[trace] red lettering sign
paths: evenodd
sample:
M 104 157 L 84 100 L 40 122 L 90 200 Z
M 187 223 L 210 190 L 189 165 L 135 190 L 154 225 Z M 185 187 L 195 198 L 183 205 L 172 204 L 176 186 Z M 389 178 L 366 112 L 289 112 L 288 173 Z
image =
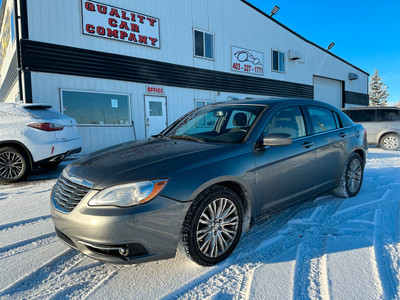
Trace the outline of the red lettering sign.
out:
M 84 0 L 82 3 L 82 18 L 83 34 L 112 39 L 159 48 L 160 46 L 160 38 L 159 19 L 139 13 L 89 0 Z
M 164 88 L 160 87 L 148 86 L 146 88 L 146 93 L 149 94 L 156 94 L 163 95 L 164 93 Z

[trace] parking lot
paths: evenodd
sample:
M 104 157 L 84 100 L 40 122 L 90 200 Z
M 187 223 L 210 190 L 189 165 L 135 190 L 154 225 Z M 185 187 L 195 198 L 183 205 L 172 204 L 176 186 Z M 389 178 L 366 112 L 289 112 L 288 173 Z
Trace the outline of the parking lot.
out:
M 363 185 L 359 195 L 353 198 L 343 199 L 327 195 L 281 212 L 257 224 L 244 234 L 235 251 L 228 259 L 213 267 L 201 267 L 193 263 L 179 252 L 174 259 L 129 266 L 120 266 L 101 263 L 68 248 L 55 235 L 49 213 L 49 199 L 51 190 L 59 174 L 68 162 L 63 162 L 56 170 L 49 172 L 38 171 L 25 182 L 0 186 L 0 267 L 2 274 L 0 281 L 0 299 L 46 298 L 98 299 L 116 298 L 137 299 L 181 298 L 186 299 L 200 298 L 273 299 L 303 298 L 320 299 L 391 299 L 400 297 L 400 151 L 386 151 L 373 147 L 369 152 Z

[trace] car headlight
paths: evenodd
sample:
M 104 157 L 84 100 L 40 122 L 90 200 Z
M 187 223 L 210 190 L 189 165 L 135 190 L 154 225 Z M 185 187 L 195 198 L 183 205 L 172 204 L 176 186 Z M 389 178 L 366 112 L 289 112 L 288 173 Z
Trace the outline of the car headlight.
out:
M 165 186 L 168 181 L 169 180 L 164 179 L 160 180 L 138 182 L 120 185 L 107 188 L 101 191 L 94 196 L 88 203 L 91 206 L 112 206 L 127 207 L 137 205 L 149 201 L 159 194 L 159 193 Z

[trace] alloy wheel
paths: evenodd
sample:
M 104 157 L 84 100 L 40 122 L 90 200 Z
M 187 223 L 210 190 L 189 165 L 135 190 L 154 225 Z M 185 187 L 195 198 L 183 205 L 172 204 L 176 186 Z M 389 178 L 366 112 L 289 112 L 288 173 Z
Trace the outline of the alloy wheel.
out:
M 210 258 L 214 258 L 224 254 L 234 242 L 239 229 L 239 221 L 238 210 L 235 204 L 230 199 L 224 198 L 218 198 L 211 202 L 203 211 L 198 222 L 196 235 L 198 246 L 203 255 Z
M 1 153 L 0 154 L 0 177 L 10 180 L 19 177 L 23 173 L 24 169 L 24 167 L 23 158 L 16 153 L 12 152 L 3 152 Z
M 399 138 L 395 136 L 391 135 L 386 137 L 385 137 L 383 141 L 383 144 L 386 149 L 391 150 L 397 149 L 399 146 Z
M 355 193 L 358 189 L 361 183 L 362 177 L 362 167 L 360 161 L 357 159 L 353 159 L 350 164 L 348 169 L 347 184 L 348 188 L 351 193 Z

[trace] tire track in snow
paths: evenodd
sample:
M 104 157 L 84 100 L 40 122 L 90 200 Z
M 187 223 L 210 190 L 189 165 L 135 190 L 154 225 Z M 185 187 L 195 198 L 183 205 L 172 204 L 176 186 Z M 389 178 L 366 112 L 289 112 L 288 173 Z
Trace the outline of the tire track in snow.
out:
M 319 273 L 320 269 L 326 270 L 326 257 L 321 249 L 325 249 L 325 240 L 328 235 L 340 235 L 345 234 L 334 227 L 364 214 L 372 209 L 376 209 L 386 197 L 386 193 L 377 200 L 373 200 L 362 204 L 349 207 L 338 211 L 343 200 L 332 196 L 318 198 L 311 202 L 307 202 L 295 209 L 289 209 L 276 217 L 252 229 L 249 234 L 242 239 L 237 250 L 222 265 L 190 283 L 174 293 L 164 298 L 198 299 L 218 297 L 222 298 L 227 297 L 233 298 L 236 294 L 239 299 L 247 298 L 243 295 L 249 295 L 253 273 L 257 268 L 290 249 L 306 242 L 317 245 L 316 249 L 303 251 L 313 258 L 302 267 L 301 260 L 297 261 L 295 283 L 293 295 L 297 300 L 298 293 L 302 299 L 314 294 L 316 299 L 329 297 L 326 271 Z M 292 219 L 298 212 L 315 207 L 312 217 L 300 219 Z M 256 244 L 251 239 L 262 236 L 265 238 Z M 306 292 L 299 287 L 306 281 Z M 247 242 L 250 246 L 239 247 Z M 315 243 L 316 237 L 320 241 Z M 245 279 L 248 283 L 243 283 Z
M 54 258 L 33 272 L 25 276 L 12 284 L 8 287 L 0 291 L 0 297 L 5 296 L 16 298 L 33 298 L 29 296 L 32 295 L 38 290 L 44 287 L 46 287 L 48 282 L 51 282 L 58 278 L 58 277 L 83 260 L 84 256 L 73 250 L 67 250 Z
M 344 200 L 335 200 L 329 203 L 316 209 L 308 222 L 303 222 L 297 226 L 306 226 L 303 230 L 306 234 L 304 242 L 299 245 L 296 260 L 294 284 L 293 299 L 300 299 L 308 297 L 314 299 L 329 299 L 329 294 L 327 276 L 325 248 L 328 234 L 335 234 L 335 230 L 331 228 L 329 223 L 324 222 L 337 211 Z
M 57 241 L 58 240 L 55 233 L 50 233 L 48 234 L 43 235 L 30 239 L 29 239 L 13 244 L 0 248 L 0 259 L 8 258 L 8 257 L 29 251 L 42 246 L 48 245 Z
M 16 222 L 0 225 L 0 232 L 3 231 L 16 228 L 20 228 L 24 226 L 28 226 L 32 225 L 37 222 L 39 222 L 46 221 L 50 219 L 50 215 L 44 215 L 46 216 L 35 217 L 37 218 L 28 219 Z
M 97 262 L 87 265 L 79 266 L 85 259 L 90 262 L 88 258 L 74 250 L 67 250 L 30 274 L 13 283 L 13 284 L 0 292 L 0 298 L 37 299 L 62 299 L 66 298 L 75 299 L 84 299 L 105 281 L 112 277 L 122 267 L 118 267 Z
M 237 299 L 249 299 L 254 272 L 265 260 L 269 260 L 298 244 L 301 240 L 298 235 L 289 233 L 290 238 L 280 235 L 271 239 L 267 239 L 274 234 L 287 224 L 299 211 L 314 207 L 317 205 L 315 201 L 304 203 L 295 207 L 290 208 L 278 214 L 272 215 L 258 225 L 253 227 L 243 238 L 231 256 L 215 269 L 198 278 L 172 294 L 168 295 L 163 299 L 199 299 L 216 297 L 221 298 L 227 297 Z M 266 240 L 260 240 L 259 236 L 263 236 Z M 262 252 L 268 247 L 267 253 Z M 255 243 L 255 239 L 260 241 Z
M 378 271 L 385 297 L 388 299 L 400 299 L 400 230 L 399 226 L 400 212 L 400 207 L 398 199 L 399 195 L 392 191 L 390 191 L 382 205 L 381 209 L 376 212 L 375 217 L 376 223 L 377 225 L 375 233 L 374 246 Z

